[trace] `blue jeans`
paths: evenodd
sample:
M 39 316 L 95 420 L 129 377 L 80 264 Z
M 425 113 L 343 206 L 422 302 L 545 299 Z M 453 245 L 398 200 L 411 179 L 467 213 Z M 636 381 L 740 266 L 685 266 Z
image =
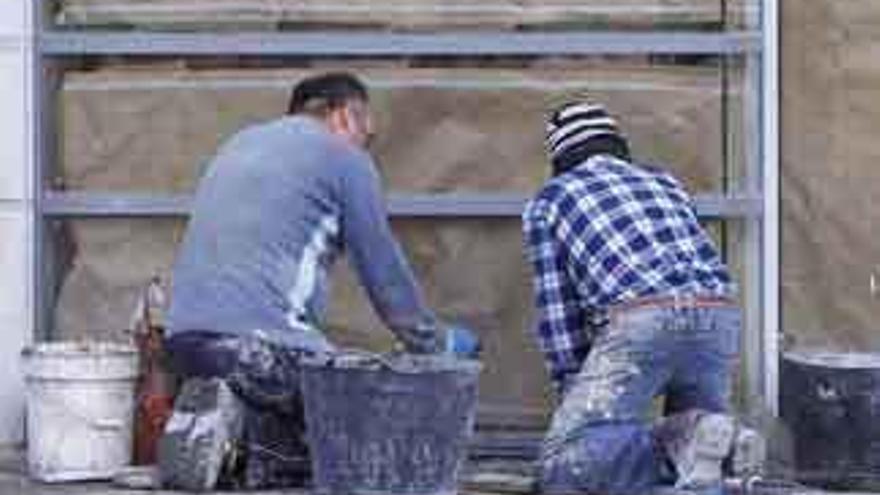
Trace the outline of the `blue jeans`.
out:
M 643 307 L 613 313 L 610 323 L 597 337 L 591 351 L 555 413 L 543 447 L 541 481 L 544 492 L 581 492 L 603 494 L 640 494 L 663 490 L 675 481 L 649 415 L 655 397 L 665 395 L 664 415 L 668 416 L 694 409 L 723 412 L 728 410 L 733 370 L 736 366 L 741 325 L 741 311 L 734 305 L 703 307 L 697 306 Z
M 166 341 L 173 368 L 183 377 L 195 376 L 224 378 L 232 389 L 246 402 L 259 409 L 264 409 L 287 415 L 301 415 L 302 405 L 299 377 L 299 363 L 302 358 L 311 354 L 305 351 L 287 348 L 273 343 L 256 335 L 249 335 L 238 337 L 210 332 L 197 331 L 177 334 Z

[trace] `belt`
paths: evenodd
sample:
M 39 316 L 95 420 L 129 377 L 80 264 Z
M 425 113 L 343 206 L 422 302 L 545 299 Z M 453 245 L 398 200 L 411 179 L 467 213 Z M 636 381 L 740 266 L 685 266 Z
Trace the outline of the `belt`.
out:
M 669 295 L 647 296 L 638 298 L 613 305 L 609 309 L 609 313 L 612 314 L 627 310 L 653 308 L 694 308 L 719 307 L 735 305 L 736 301 L 732 298 L 728 296 L 711 295 L 707 294 L 703 295 L 695 294 L 693 295 Z

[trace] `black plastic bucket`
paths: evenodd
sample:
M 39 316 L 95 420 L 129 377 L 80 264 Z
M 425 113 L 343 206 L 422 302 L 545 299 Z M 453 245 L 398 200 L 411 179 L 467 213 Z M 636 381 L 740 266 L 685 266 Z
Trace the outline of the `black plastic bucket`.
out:
M 480 363 L 436 356 L 400 356 L 388 358 L 359 354 L 339 356 L 331 362 L 304 362 L 302 379 L 307 435 L 310 444 L 313 472 L 313 488 L 316 493 L 339 495 L 393 494 L 422 495 L 450 495 L 456 493 L 458 475 L 473 428 Z
M 875 489 L 880 486 L 880 355 L 859 353 L 823 353 L 784 353 L 781 365 L 781 418 L 790 431 L 794 446 L 794 467 L 797 478 L 804 483 L 829 488 Z

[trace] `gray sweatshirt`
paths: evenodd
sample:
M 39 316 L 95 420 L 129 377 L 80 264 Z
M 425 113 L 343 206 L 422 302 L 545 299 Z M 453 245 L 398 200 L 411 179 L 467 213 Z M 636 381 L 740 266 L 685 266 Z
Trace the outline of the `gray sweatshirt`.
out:
M 376 167 L 367 153 L 329 132 L 323 124 L 309 117 L 297 116 L 283 118 L 244 129 L 223 144 L 203 175 L 196 194 L 193 212 L 174 267 L 171 303 L 168 316 L 168 336 L 192 330 L 205 330 L 236 335 L 256 331 L 269 340 L 290 347 L 325 351 L 332 347 L 320 330 L 328 296 L 328 269 L 344 247 L 377 313 L 411 352 L 429 352 L 441 349 L 435 318 L 427 308 L 409 267 L 391 233 Z

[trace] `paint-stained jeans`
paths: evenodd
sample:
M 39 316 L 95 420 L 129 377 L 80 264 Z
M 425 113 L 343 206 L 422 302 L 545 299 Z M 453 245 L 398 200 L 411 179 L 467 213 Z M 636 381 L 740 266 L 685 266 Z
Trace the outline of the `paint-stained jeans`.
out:
M 224 378 L 231 388 L 246 404 L 246 411 L 243 443 L 246 447 L 247 461 L 240 482 L 242 488 L 259 489 L 302 485 L 307 478 L 309 466 L 299 374 L 299 362 L 307 353 L 274 344 L 256 334 L 244 337 L 231 336 L 207 332 L 187 332 L 172 337 L 166 343 L 175 370 L 185 378 L 191 376 Z
M 742 313 L 736 306 L 708 307 L 643 307 L 615 313 L 605 330 L 598 335 L 591 351 L 555 413 L 543 448 L 541 481 L 544 492 L 579 492 L 603 494 L 642 494 L 661 490 L 675 481 L 658 441 L 649 416 L 655 396 L 665 395 L 665 416 L 693 409 L 722 412 L 728 409 L 733 368 L 736 364 Z
M 232 389 L 242 398 L 254 407 L 272 410 L 279 413 L 299 415 L 302 408 L 299 380 L 299 363 L 305 354 L 301 351 L 280 346 L 262 338 L 257 334 L 239 337 L 209 332 L 187 332 L 175 336 L 167 341 L 166 345 L 170 353 L 174 369 L 182 376 L 218 377 L 226 379 Z

